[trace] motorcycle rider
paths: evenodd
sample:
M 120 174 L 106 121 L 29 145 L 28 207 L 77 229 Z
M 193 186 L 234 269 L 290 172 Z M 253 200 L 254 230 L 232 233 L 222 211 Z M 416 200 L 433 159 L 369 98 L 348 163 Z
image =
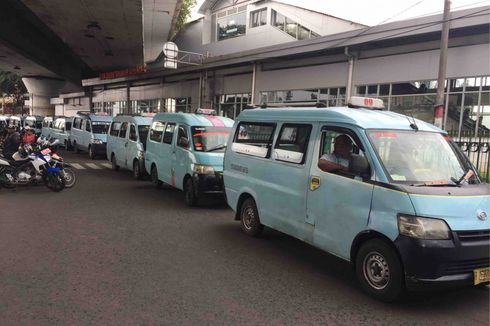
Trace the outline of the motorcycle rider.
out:
M 10 125 L 12 126 L 8 126 L 8 132 L 3 144 L 3 156 L 8 159 L 12 159 L 12 155 L 17 151 L 20 144 L 20 138 L 19 134 L 16 130 L 16 126 Z
M 25 131 L 21 138 L 21 143 L 24 144 L 30 144 L 36 141 L 36 136 L 35 136 L 32 128 L 28 126 L 26 126 L 25 129 Z

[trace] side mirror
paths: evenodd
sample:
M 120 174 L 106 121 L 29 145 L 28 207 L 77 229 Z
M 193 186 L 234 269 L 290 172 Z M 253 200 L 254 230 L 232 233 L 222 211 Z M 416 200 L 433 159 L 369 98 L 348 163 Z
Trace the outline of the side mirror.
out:
M 178 140 L 178 146 L 185 148 L 188 148 L 189 146 L 189 142 L 188 138 L 182 137 L 181 136 Z
M 352 154 L 352 156 L 349 164 L 351 173 L 355 173 L 353 174 L 359 175 L 364 178 L 369 178 L 370 176 L 370 167 L 368 162 L 365 156 L 364 155 Z

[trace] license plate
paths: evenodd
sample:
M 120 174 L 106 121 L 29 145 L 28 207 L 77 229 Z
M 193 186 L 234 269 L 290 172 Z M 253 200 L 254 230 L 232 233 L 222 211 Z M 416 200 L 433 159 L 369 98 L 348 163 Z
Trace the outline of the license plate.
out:
M 480 284 L 481 283 L 490 282 L 490 268 L 480 268 L 482 269 L 478 269 L 474 270 L 474 285 Z

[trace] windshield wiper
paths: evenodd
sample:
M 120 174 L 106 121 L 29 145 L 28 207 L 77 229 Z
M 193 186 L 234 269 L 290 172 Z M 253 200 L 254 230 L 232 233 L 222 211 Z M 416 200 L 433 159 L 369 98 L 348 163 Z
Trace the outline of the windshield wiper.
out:
M 206 150 L 206 152 L 209 152 L 225 148 L 228 146 L 225 144 L 221 144 L 219 145 L 218 145 Z
M 468 181 L 474 174 L 472 170 L 470 169 L 462 176 L 458 179 L 451 177 L 450 180 L 456 184 L 457 186 L 461 186 L 460 185 L 463 180 Z
M 412 184 L 409 186 L 422 187 L 455 187 L 459 185 L 455 183 L 438 183 L 424 182 L 426 183 Z

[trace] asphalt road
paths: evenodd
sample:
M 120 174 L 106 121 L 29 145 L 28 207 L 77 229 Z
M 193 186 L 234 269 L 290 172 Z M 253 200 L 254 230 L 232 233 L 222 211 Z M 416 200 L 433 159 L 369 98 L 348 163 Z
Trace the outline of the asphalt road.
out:
M 281 233 L 266 229 L 263 237 L 256 239 L 243 234 L 230 209 L 217 200 L 199 208 L 185 207 L 182 193 L 171 189 L 155 190 L 148 181 L 134 181 L 128 171 L 115 172 L 104 166 L 102 160 L 90 161 L 85 155 L 65 154 L 66 161 L 80 163 L 84 170 L 77 170 L 78 181 L 74 188 L 56 194 L 44 187 L 20 188 L 15 191 L 0 189 L 0 325 L 235 325 L 239 324 L 260 325 L 489 325 L 489 288 L 469 288 L 412 295 L 402 303 L 385 304 L 372 299 L 361 292 L 350 265 L 334 257 Z

